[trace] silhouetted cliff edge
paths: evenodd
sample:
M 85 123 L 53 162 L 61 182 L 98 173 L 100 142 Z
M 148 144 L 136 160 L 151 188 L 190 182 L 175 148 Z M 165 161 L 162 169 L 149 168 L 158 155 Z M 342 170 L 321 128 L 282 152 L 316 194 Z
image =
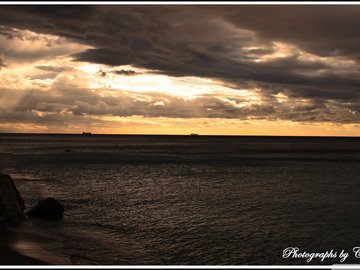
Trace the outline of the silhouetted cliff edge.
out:
M 21 236 L 8 229 L 8 225 L 21 221 L 24 217 L 25 204 L 24 201 L 16 187 L 14 182 L 9 175 L 3 174 L 0 171 L 0 240 L 0 265 L 40 265 L 47 264 L 46 262 L 29 257 L 25 256 L 14 250 L 10 248 L 10 244 L 14 241 Z
M 11 223 L 20 221 L 24 216 L 25 205 L 24 201 L 16 187 L 14 182 L 9 175 L 0 173 L 0 224 L 3 226 Z

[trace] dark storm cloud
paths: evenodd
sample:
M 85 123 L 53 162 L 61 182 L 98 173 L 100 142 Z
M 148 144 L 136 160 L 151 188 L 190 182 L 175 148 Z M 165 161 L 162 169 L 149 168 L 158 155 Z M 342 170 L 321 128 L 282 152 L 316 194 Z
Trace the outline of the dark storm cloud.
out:
M 203 118 L 235 118 L 244 120 L 253 119 L 304 121 L 313 122 L 360 123 L 360 121 L 356 114 L 360 113 L 360 107 L 335 101 L 328 103 L 317 101 L 299 102 L 293 103 L 291 108 L 284 103 L 279 102 L 274 96 L 268 96 L 263 104 L 247 104 L 247 98 L 229 98 L 208 94 L 191 99 L 156 93 L 132 93 L 115 90 L 106 93 L 65 84 L 59 79 L 50 90 L 44 91 L 35 89 L 26 91 L 9 89 L 4 88 L 0 89 L 0 114 L 0 122 L 5 123 L 10 120 L 13 114 L 13 120 L 19 122 L 37 118 L 43 123 L 50 120 L 49 124 L 62 122 L 82 116 L 90 117 L 103 116 L 141 116 L 150 117 Z
M 0 70 L 1 68 L 2 67 L 6 67 L 4 60 L 0 58 Z
M 68 66 L 60 66 L 44 65 L 38 65 L 34 68 L 44 71 L 53 72 L 61 73 L 59 72 L 69 71 L 73 70 L 73 68 Z
M 116 70 L 112 72 L 118 75 L 128 75 L 126 76 L 136 75 L 137 73 L 135 71 L 131 70 L 126 70 L 122 69 L 120 70 Z
M 315 54 L 324 56 L 335 55 L 349 56 L 359 59 L 360 55 L 359 47 L 360 41 L 357 30 L 360 26 L 360 5 L 323 5 L 319 6 L 313 5 L 289 5 L 271 6 L 244 6 L 240 9 L 233 9 L 230 7 L 224 7 L 222 15 L 234 25 L 255 31 L 261 37 L 265 39 L 272 40 L 283 41 L 295 44 Z
M 12 38 L 12 34 L 8 29 L 7 27 L 1 26 L 0 27 L 0 35 L 4 36 L 8 38 Z
M 107 73 L 101 69 L 97 72 L 98 75 L 102 77 L 106 77 L 107 75 Z
M 34 75 L 29 77 L 30 80 L 38 80 L 55 79 L 58 75 L 58 73 L 56 72 L 49 72 L 49 73 Z
M 75 57 L 77 61 L 81 61 L 98 63 L 115 66 L 120 65 L 133 64 L 131 63 L 133 59 L 131 55 L 127 55 L 123 54 L 115 50 L 103 48 L 99 48 L 101 49 L 90 49 L 80 53 L 75 54 L 74 57 Z
M 181 117 L 241 117 L 247 114 L 298 121 L 313 121 L 321 119 L 331 119 L 342 122 L 356 121 L 360 84 L 360 70 L 357 63 L 360 59 L 360 39 L 358 33 L 360 25 L 360 6 L 243 6 L 2 6 L 0 13 L 0 34 L 9 38 L 15 38 L 9 27 L 32 30 L 36 32 L 61 36 L 94 48 L 73 55 L 75 61 L 94 62 L 111 66 L 126 65 L 150 69 L 154 72 L 174 76 L 194 76 L 214 78 L 230 84 L 237 88 L 251 85 L 260 89 L 260 94 L 268 104 L 260 106 L 253 106 L 251 112 L 219 100 L 201 98 L 194 103 L 173 99 L 163 107 L 134 101 L 122 96 L 123 103 L 117 104 L 118 112 L 100 97 L 93 97 L 98 103 L 79 102 L 72 111 L 75 114 L 87 113 L 94 114 L 135 115 Z M 274 53 L 277 49 L 274 42 L 285 42 L 316 56 L 327 57 L 336 57 L 341 60 L 353 60 L 350 70 L 343 66 L 336 66 L 325 61 L 305 59 L 297 50 L 292 51 L 288 57 L 276 58 L 263 62 L 252 61 Z M 298 99 L 308 99 L 309 105 L 290 110 L 291 104 L 279 104 L 272 96 L 278 93 L 286 94 L 289 98 L 288 102 Z M 189 109 L 190 104 L 201 108 L 201 113 Z M 329 108 L 328 101 L 335 101 Z M 121 75 L 132 74 L 120 71 Z

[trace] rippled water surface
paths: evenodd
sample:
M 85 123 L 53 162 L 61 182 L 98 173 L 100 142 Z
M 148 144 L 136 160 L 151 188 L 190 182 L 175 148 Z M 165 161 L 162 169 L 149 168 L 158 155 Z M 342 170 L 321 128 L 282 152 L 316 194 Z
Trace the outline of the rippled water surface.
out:
M 34 135 L 22 135 L 2 134 L 0 138 L 0 171 L 10 174 L 14 179 L 28 206 L 34 205 L 40 197 L 52 196 L 60 200 L 66 207 L 64 219 L 60 221 L 27 220 L 21 230 L 53 239 L 45 248 L 68 256 L 74 264 L 169 264 L 176 265 L 193 264 L 302 264 L 304 260 L 282 259 L 283 248 L 295 246 L 308 251 L 321 251 L 334 249 L 350 251 L 353 246 L 360 245 L 360 210 L 360 140 L 356 138 L 247 137 L 166 136 Z M 327 264 L 339 262 L 326 260 Z

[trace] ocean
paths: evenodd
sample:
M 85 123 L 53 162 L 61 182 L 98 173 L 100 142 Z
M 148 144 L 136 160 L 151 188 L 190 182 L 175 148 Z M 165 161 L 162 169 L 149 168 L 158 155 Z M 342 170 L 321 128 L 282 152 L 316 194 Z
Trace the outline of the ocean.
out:
M 41 198 L 51 196 L 62 202 L 65 208 L 64 219 L 56 221 L 48 221 L 29 217 L 16 231 L 40 236 L 52 240 L 43 245 L 46 250 L 66 256 L 74 264 L 129 265 L 261 265 L 308 264 L 305 259 L 283 258 L 283 250 L 289 247 L 297 247 L 302 251 L 312 252 L 339 251 L 344 250 L 351 253 L 354 246 L 360 246 L 360 138 L 300 137 L 195 136 L 92 135 L 0 134 L 0 171 L 11 175 L 29 208 Z M 310 264 L 328 264 L 339 263 L 339 259 L 327 260 L 314 259 Z M 360 260 L 351 255 L 345 263 L 355 263 Z

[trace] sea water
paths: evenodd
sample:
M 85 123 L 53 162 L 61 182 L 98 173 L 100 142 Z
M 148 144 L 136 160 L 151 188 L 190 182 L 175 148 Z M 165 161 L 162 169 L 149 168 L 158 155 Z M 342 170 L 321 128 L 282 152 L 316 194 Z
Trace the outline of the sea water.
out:
M 360 245 L 360 138 L 294 137 L 248 137 L 204 136 L 68 135 L 2 134 L 0 138 L 0 171 L 11 175 L 29 208 L 42 198 L 51 196 L 62 202 L 65 207 L 64 219 L 57 221 L 47 221 L 29 217 L 18 230 L 51 239 L 43 248 L 66 256 L 75 264 L 156 265 L 202 265 L 307 264 L 306 260 L 283 258 L 283 251 L 289 247 L 297 247 L 301 250 L 320 252 L 335 250 L 349 250 Z M 326 264 L 339 263 L 336 259 L 323 261 L 314 259 L 311 264 Z M 357 259 L 350 256 L 346 263 L 357 263 Z

